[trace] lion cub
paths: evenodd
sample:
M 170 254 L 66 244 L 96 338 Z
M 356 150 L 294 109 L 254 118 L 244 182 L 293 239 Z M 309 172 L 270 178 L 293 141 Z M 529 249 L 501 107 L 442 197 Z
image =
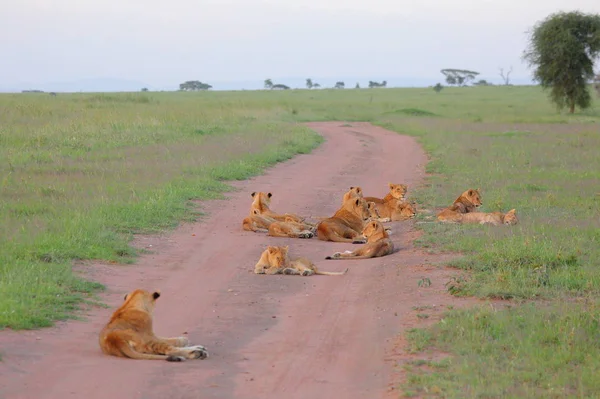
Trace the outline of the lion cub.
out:
M 514 225 L 518 223 L 518 219 L 516 213 L 516 209 L 512 209 L 504 214 L 501 212 L 495 212 L 489 213 L 477 212 L 465 213 L 460 215 L 459 223 L 468 223 L 489 224 L 496 226 L 503 225 Z
M 362 232 L 363 236 L 367 241 L 366 244 L 354 251 L 347 251 L 343 253 L 338 252 L 324 259 L 366 259 L 385 256 L 391 254 L 394 249 L 393 243 L 389 237 L 387 232 L 382 224 L 377 221 L 370 221 L 364 228 Z
M 282 222 L 260 213 L 257 209 L 254 209 L 250 215 L 242 221 L 243 229 L 246 230 L 256 232 L 267 232 L 267 235 L 275 237 L 308 238 L 312 238 L 316 231 L 316 227 L 302 222 L 296 222 L 293 217 L 286 216 Z
M 462 214 L 474 212 L 476 209 L 482 205 L 481 197 L 478 189 L 469 189 L 461 194 L 453 203 L 450 207 L 443 209 L 437 216 L 438 221 L 443 222 L 459 222 Z
M 382 199 L 375 197 L 365 197 L 365 201 L 374 202 L 380 217 L 379 221 L 383 222 L 394 221 L 400 221 L 412 218 L 416 215 L 415 205 L 405 201 L 405 197 L 407 190 L 407 186 L 403 184 L 395 184 L 389 183 L 390 192 Z
M 153 312 L 156 300 L 161 296 L 158 291 L 153 293 L 140 289 L 136 289 L 125 296 L 124 302 L 113 314 L 110 320 L 100 333 L 99 338 L 100 347 L 103 353 L 119 357 L 126 357 L 134 359 L 163 360 L 178 362 L 188 359 L 204 359 L 208 357 L 208 352 L 203 345 L 189 346 L 187 337 L 165 338 L 157 337 L 153 331 Z
M 347 273 L 348 269 L 342 272 L 333 272 L 319 271 L 315 265 L 308 259 L 303 257 L 297 259 L 291 260 L 288 254 L 289 246 L 268 246 L 263 252 L 254 269 L 254 273 L 271 275 L 280 274 L 308 276 L 315 274 L 320 275 L 343 275 Z

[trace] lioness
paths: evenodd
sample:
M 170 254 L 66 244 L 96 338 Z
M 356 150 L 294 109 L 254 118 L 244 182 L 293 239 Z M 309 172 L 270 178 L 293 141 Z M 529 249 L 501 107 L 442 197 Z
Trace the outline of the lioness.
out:
M 312 238 L 316 231 L 316 227 L 300 222 L 295 222 L 293 217 L 286 216 L 284 221 L 278 221 L 265 215 L 260 214 L 258 210 L 254 209 L 249 217 L 245 218 L 243 221 L 243 229 L 256 232 L 267 232 L 267 235 L 275 237 L 308 238 Z
M 497 226 L 500 225 L 514 225 L 518 223 L 518 219 L 516 213 L 516 209 L 512 209 L 506 213 L 498 212 L 487 213 L 479 212 L 473 212 L 460 214 L 459 223 L 468 223 L 489 224 Z
M 374 202 L 378 204 L 381 204 L 391 199 L 395 199 L 400 201 L 404 201 L 407 190 L 407 185 L 403 184 L 399 184 L 387 183 L 390 190 L 389 192 L 383 199 L 375 197 L 365 197 L 365 200 Z
M 365 223 L 370 217 L 366 201 L 362 198 L 352 198 L 345 201 L 342 206 L 332 217 L 324 219 L 317 224 L 317 236 L 320 240 L 327 241 L 355 243 L 364 243 L 364 240 L 360 239 L 361 233 Z
M 383 225 L 377 221 L 372 221 L 367 223 L 362 232 L 363 236 L 368 242 L 363 246 L 354 251 L 337 252 L 332 255 L 325 258 L 329 260 L 334 259 L 366 259 L 385 256 L 390 254 L 394 251 L 394 246 Z
M 363 198 L 363 193 L 361 187 L 357 186 L 355 187 L 353 186 L 343 195 L 342 204 L 349 199 L 354 198 Z
M 444 209 L 437 215 L 437 219 L 442 222 L 459 222 L 460 214 L 474 212 L 478 207 L 482 205 L 479 189 L 469 189 L 461 194 L 453 203 L 450 207 Z
M 285 221 L 286 217 L 293 219 L 293 221 L 298 222 L 304 222 L 304 218 L 297 215 L 288 213 L 282 214 L 278 214 L 274 212 L 270 209 L 270 204 L 272 196 L 272 193 L 258 192 L 252 192 L 251 195 L 253 199 L 252 206 L 251 204 L 250 213 L 254 210 L 258 210 L 261 215 L 264 215 L 279 221 Z
M 289 246 L 268 246 L 263 252 L 254 269 L 254 273 L 259 274 L 265 274 L 269 275 L 282 274 L 308 276 L 315 274 L 320 275 L 343 275 L 347 273 L 348 269 L 342 272 L 331 272 L 319 271 L 315 265 L 309 260 L 303 257 L 293 260 L 290 259 L 288 254 Z
M 183 361 L 187 359 L 204 359 L 208 357 L 208 352 L 203 345 L 189 346 L 187 337 L 165 338 L 157 337 L 153 331 L 153 318 L 152 314 L 155 306 L 155 301 L 161 296 L 158 291 L 152 293 L 141 289 L 136 289 L 125 296 L 124 302 L 113 314 L 110 320 L 100 333 L 99 342 L 101 350 L 106 354 L 121 357 L 126 357 L 134 359 L 140 359 L 176 361 Z

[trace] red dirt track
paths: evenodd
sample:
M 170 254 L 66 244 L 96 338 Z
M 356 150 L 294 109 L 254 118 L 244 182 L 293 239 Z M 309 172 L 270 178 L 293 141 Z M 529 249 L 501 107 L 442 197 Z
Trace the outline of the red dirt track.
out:
M 326 138 L 326 142 L 311 154 L 303 155 L 269 169 L 266 174 L 234 185 L 240 189 L 226 199 L 204 203 L 209 216 L 201 222 L 185 225 L 169 235 L 135 240 L 154 253 L 142 256 L 135 265 L 89 265 L 82 268 L 88 277 L 108 285 L 102 298 L 111 308 L 92 308 L 84 314 L 85 320 L 64 322 L 46 330 L 21 332 L 0 331 L 0 399 L 84 398 L 143 399 L 213 398 L 300 399 L 362 399 L 399 397 L 393 386 L 403 375 L 393 366 L 405 356 L 397 347 L 399 334 L 407 328 L 422 325 L 413 306 L 435 305 L 433 319 L 441 313 L 444 304 L 460 305 L 464 302 L 447 295 L 443 285 L 453 272 L 429 263 L 443 261 L 444 257 L 426 254 L 413 248 L 410 241 L 417 236 L 412 221 L 390 223 L 397 253 L 373 260 L 329 261 L 323 259 L 334 252 L 355 249 L 357 245 L 298 239 L 276 238 L 241 230 L 241 220 L 247 215 L 253 191 L 272 191 L 272 209 L 278 212 L 291 212 L 306 216 L 331 216 L 340 205 L 343 193 L 351 186 L 360 185 L 366 196 L 385 196 L 388 182 L 409 184 L 408 195 L 423 180 L 426 156 L 414 139 L 364 123 L 327 122 L 307 124 Z M 126 293 L 136 288 L 161 289 L 155 313 L 155 330 L 159 336 L 187 335 L 192 343 L 206 345 L 210 358 L 177 363 L 123 359 L 102 355 L 98 345 L 98 333 Z M 269 245 L 289 245 L 291 256 L 307 256 L 322 270 L 336 271 L 350 268 L 345 276 L 258 276 L 251 272 L 262 251 Z M 431 287 L 418 287 L 418 279 L 430 277 Z

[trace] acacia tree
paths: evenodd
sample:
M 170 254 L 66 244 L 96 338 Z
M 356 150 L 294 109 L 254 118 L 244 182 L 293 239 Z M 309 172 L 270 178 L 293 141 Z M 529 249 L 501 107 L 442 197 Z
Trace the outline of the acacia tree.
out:
M 531 34 L 528 47 L 525 51 L 523 57 L 534 69 L 534 80 L 539 82 L 544 89 L 550 89 L 549 97 L 556 105 L 559 110 L 568 107 L 570 113 L 574 113 L 576 105 L 583 110 L 591 105 L 591 97 L 588 87 L 588 83 L 594 76 L 593 65 L 600 52 L 600 14 L 585 14 L 578 11 L 572 12 L 560 12 L 549 15 L 546 19 L 536 23 Z
M 270 89 L 274 86 L 273 85 L 272 79 L 268 79 L 264 80 L 264 88 L 266 89 Z
M 306 78 L 306 86 L 308 89 L 312 89 L 314 85 L 313 84 L 312 79 L 308 78 L 307 80 Z
M 345 83 L 343 81 L 340 81 L 336 82 L 336 83 L 334 87 L 337 89 L 344 89 L 345 87 Z
M 449 68 L 451 69 L 442 69 L 441 73 L 445 75 L 446 79 L 446 83 L 450 85 L 457 85 L 462 86 L 468 84 L 469 81 L 474 80 L 477 75 L 479 75 L 479 72 L 472 71 L 468 70 L 455 69 Z

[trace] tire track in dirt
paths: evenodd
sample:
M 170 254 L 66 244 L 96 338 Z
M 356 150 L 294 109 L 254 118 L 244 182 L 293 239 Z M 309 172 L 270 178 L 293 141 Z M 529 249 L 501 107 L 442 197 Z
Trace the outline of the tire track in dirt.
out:
M 422 181 L 426 156 L 414 139 L 364 123 L 329 122 L 307 124 L 326 138 L 326 142 L 311 154 L 302 155 L 268 170 L 264 175 L 234 185 L 240 189 L 227 200 L 211 201 L 203 205 L 210 216 L 201 222 L 185 225 L 167 236 L 137 238 L 137 242 L 155 251 L 132 266 L 87 265 L 81 268 L 91 278 L 106 284 L 108 289 L 103 299 L 111 309 L 90 309 L 86 321 L 71 321 L 43 331 L 20 332 L 0 331 L 0 398 L 167 398 L 337 398 L 354 399 L 385 397 L 396 378 L 394 364 L 404 356 L 395 346 L 398 334 L 408 327 L 419 324 L 412 306 L 467 303 L 446 294 L 443 285 L 451 271 L 441 268 L 422 265 L 445 259 L 416 250 L 411 246 L 412 222 L 391 222 L 397 252 L 384 258 L 356 261 L 324 261 L 326 255 L 355 246 L 316 240 L 274 238 L 241 230 L 241 221 L 248 211 L 251 191 L 273 191 L 273 210 L 318 216 L 331 216 L 340 205 L 343 193 L 351 186 L 360 184 L 366 195 L 385 196 L 388 182 L 409 184 L 409 191 Z M 176 336 L 186 333 L 192 343 L 206 345 L 211 357 L 204 361 L 190 361 L 179 364 L 114 358 L 102 355 L 97 344 L 98 333 L 126 292 L 138 287 L 163 291 L 155 312 L 155 331 L 162 336 Z M 351 270 L 344 276 L 257 276 L 251 272 L 262 251 L 268 245 L 290 245 L 291 256 L 309 256 L 322 270 Z M 434 283 L 428 288 L 418 288 L 417 281 L 425 275 Z

